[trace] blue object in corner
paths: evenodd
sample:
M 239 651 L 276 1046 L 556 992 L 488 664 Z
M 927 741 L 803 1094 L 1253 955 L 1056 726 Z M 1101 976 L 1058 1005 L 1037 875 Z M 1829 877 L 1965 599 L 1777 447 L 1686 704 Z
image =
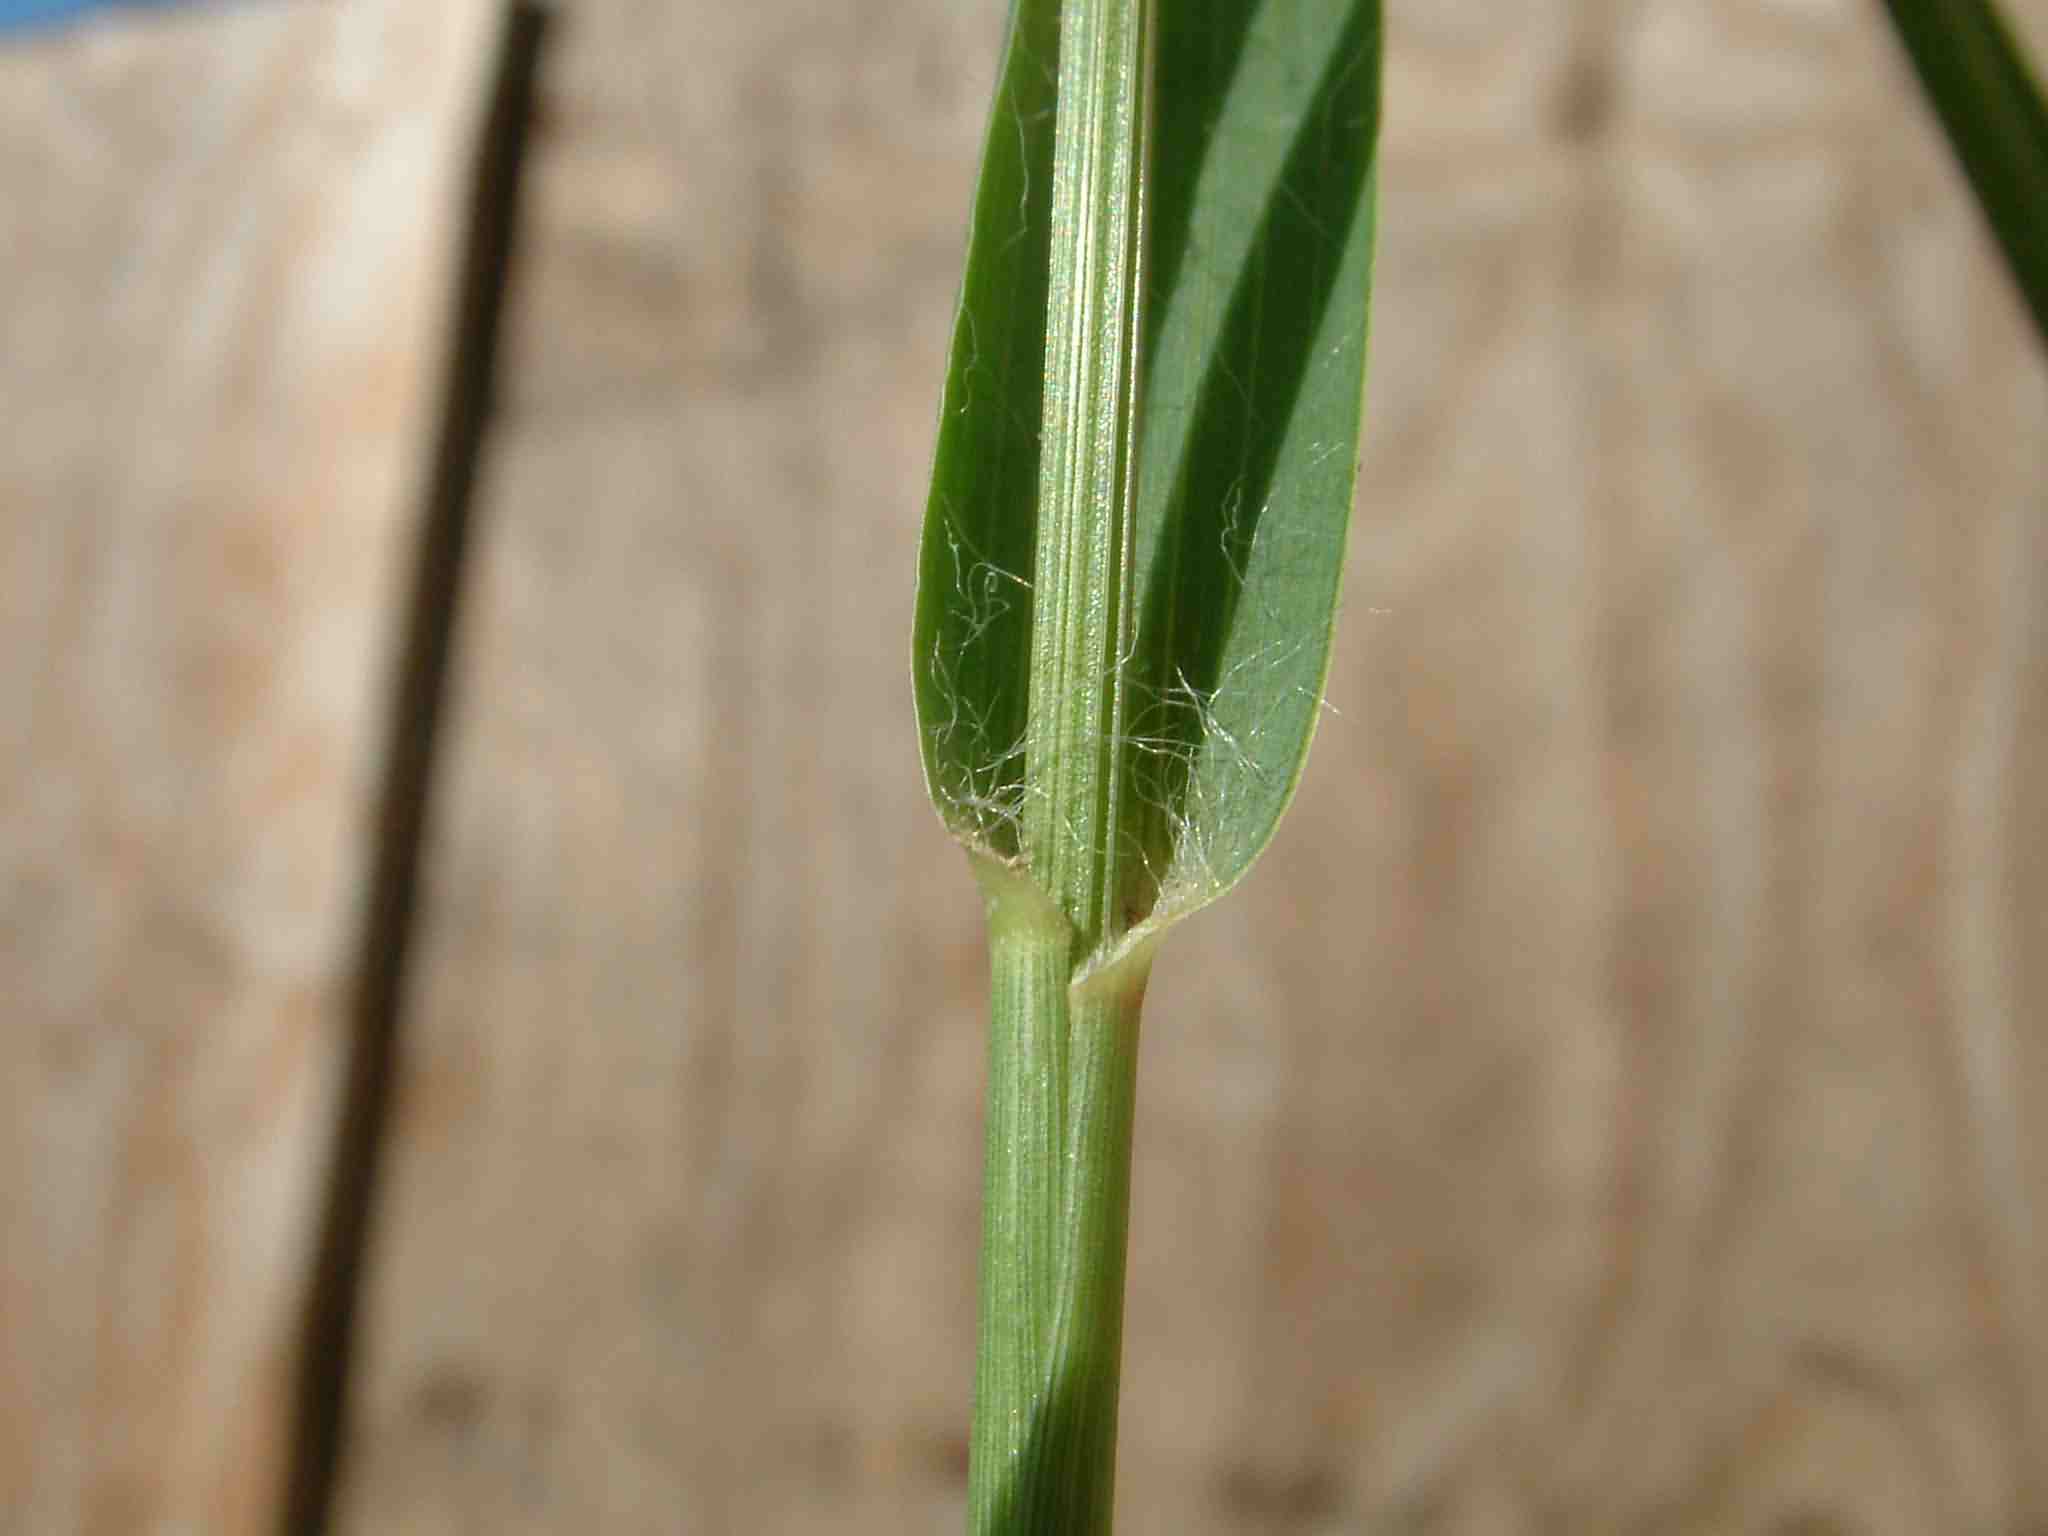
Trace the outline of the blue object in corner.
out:
M 73 19 L 95 10 L 116 8 L 125 5 L 137 3 L 137 0 L 0 0 L 0 34 L 19 28 L 38 28 Z M 156 3 L 156 0 L 142 0 L 142 3 Z

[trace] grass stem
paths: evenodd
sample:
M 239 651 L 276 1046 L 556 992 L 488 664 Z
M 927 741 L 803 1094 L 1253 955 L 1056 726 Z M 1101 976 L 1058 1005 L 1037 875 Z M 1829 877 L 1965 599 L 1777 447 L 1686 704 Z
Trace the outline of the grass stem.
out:
M 1036 550 L 1033 574 L 1020 869 L 983 861 L 991 941 L 991 1019 L 979 1353 L 970 1476 L 971 1528 L 982 1536 L 1093 1536 L 1110 1531 L 1138 1018 L 1145 983 L 1142 967 L 1119 976 L 1117 986 L 1074 989 L 1078 968 L 1128 926 L 1123 738 L 1135 608 L 1134 531 L 1152 0 L 1065 0 L 1061 8 Z

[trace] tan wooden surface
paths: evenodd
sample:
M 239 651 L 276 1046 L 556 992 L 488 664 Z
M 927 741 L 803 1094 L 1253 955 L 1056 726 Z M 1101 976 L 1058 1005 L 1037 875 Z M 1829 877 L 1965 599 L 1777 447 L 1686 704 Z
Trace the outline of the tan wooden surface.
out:
M 0 1531 L 12 1536 L 240 1535 L 272 1530 L 306 1251 L 321 1183 L 382 722 L 381 703 L 441 374 L 444 312 L 474 117 L 495 32 L 488 0 L 363 0 L 350 6 L 253 5 L 113 16 L 79 29 L 0 38 L 0 860 Z
M 1371 426 L 1330 720 L 1289 827 L 1247 890 L 1166 950 L 1154 981 L 1140 1099 L 1120 1503 L 1125 1531 L 1990 1532 L 2048 1518 L 2038 1198 L 2048 1145 L 2032 1126 L 2048 1084 L 2048 386 L 2011 297 L 1870 5 L 1814 0 L 1444 6 L 1395 5 Z M 586 4 L 558 40 L 518 317 L 511 419 L 499 442 L 375 1281 L 346 1528 L 355 1532 L 953 1531 L 962 1516 L 977 1202 L 981 947 L 971 884 L 921 800 L 903 670 L 913 546 L 995 10 L 922 3 Z
M 1161 957 L 1140 1088 L 1120 1501 L 1125 1532 L 2025 1532 L 2048 1517 L 2048 1369 L 2040 1200 L 2048 1165 L 2048 376 L 1878 19 L 1863 0 L 1397 0 L 1370 427 L 1332 703 L 1300 801 L 1259 874 Z M 501 428 L 490 461 L 362 1359 L 342 1529 L 363 1533 L 957 1531 L 963 1506 L 978 1194 L 982 955 L 972 885 L 922 800 L 904 674 L 912 550 L 998 9 L 992 0 L 580 0 L 552 47 Z M 0 1533 L 258 1530 L 271 1510 L 292 1321 L 331 1093 L 386 658 L 431 392 L 455 196 L 489 6 L 360 4 L 176 13 L 0 50 L 0 732 Z

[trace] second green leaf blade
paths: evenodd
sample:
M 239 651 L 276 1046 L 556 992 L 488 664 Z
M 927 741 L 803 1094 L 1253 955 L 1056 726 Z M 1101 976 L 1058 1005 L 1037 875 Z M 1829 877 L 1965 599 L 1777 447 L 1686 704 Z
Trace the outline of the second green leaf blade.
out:
M 2048 343 L 2048 111 L 2020 40 L 1991 0 L 1885 0 L 1888 11 L 2005 256 L 2042 340 Z
M 1120 821 L 1125 867 L 1138 871 L 1112 933 L 1136 943 L 1234 885 L 1266 843 L 1293 792 L 1318 717 L 1355 477 L 1370 293 L 1380 69 L 1378 0 L 1255 0 L 1216 6 L 1161 0 L 1157 30 L 1137 502 L 1133 543 L 1136 608 L 1121 766 L 1137 808 Z M 968 846 L 1006 862 L 1018 859 L 1045 344 L 1046 271 L 1059 7 L 1048 0 L 1020 0 L 1011 28 L 976 208 L 921 553 L 913 663 L 925 775 L 943 817 Z

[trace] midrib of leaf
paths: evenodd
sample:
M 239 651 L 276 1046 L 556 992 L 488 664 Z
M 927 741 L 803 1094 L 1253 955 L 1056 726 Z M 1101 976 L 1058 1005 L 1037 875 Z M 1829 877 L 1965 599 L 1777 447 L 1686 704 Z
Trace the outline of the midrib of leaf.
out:
M 1070 921 L 1083 951 L 1114 935 L 1119 925 L 1120 819 L 1126 799 L 1121 754 L 1127 703 L 1125 672 L 1134 609 L 1132 545 L 1137 437 L 1150 0 L 1083 0 L 1067 8 L 1062 27 L 1052 193 L 1045 388 L 1025 760 L 1024 853 L 1032 872 Z

